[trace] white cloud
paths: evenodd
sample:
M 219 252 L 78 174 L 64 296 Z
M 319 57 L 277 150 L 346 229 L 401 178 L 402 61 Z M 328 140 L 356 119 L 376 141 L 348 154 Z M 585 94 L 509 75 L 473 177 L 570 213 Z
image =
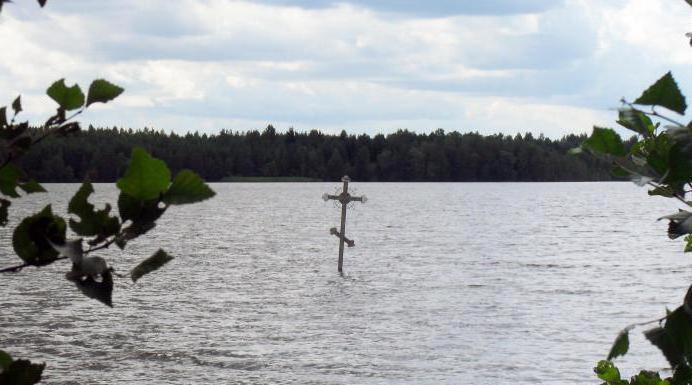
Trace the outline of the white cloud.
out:
M 690 28 L 689 18 L 690 14 L 690 7 L 682 1 L 676 2 L 666 2 L 646 0 L 631 0 L 622 7 L 608 9 L 604 11 L 602 29 L 602 38 L 610 41 L 610 46 L 617 44 L 627 44 L 642 49 L 654 62 L 657 57 L 663 57 L 666 63 L 673 65 L 687 65 L 692 64 L 692 51 L 680 44 L 688 40 L 684 35 Z
M 564 2 L 532 1 L 520 6 L 515 2 L 497 0 L 473 7 L 470 2 L 433 1 L 429 12 L 422 10 L 419 2 L 248 1 L 182 0 L 177 2 L 124 0 L 116 4 L 79 0 L 49 3 L 45 10 L 25 3 L 6 5 L 0 17 L 0 32 L 5 43 L 0 71 L 0 97 L 8 102 L 21 91 L 31 119 L 44 118 L 54 107 L 42 93 L 53 80 L 63 77 L 86 86 L 90 79 L 105 77 L 125 87 L 126 93 L 112 105 L 96 108 L 83 118 L 105 125 L 144 126 L 180 130 L 252 129 L 270 122 L 284 128 L 372 131 L 388 132 L 401 127 L 426 131 L 438 128 L 511 133 L 529 131 L 559 136 L 566 132 L 588 131 L 593 123 L 605 124 L 621 96 L 633 97 L 671 68 L 682 86 L 692 87 L 692 75 L 688 75 L 692 54 L 684 37 L 691 8 L 681 1 L 675 7 L 663 0 L 569 0 Z

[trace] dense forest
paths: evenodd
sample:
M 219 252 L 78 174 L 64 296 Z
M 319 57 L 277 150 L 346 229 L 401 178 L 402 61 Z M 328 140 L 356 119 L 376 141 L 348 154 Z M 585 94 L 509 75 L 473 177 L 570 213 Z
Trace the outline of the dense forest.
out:
M 569 135 L 557 140 L 530 134 L 510 136 L 500 134 L 485 136 L 475 133 L 446 132 L 440 129 L 428 134 L 421 134 L 403 130 L 387 135 L 350 135 L 343 131 L 340 135 L 328 135 L 315 130 L 303 133 L 291 130 L 281 133 L 269 126 L 262 131 L 237 132 L 223 131 L 214 135 L 191 133 L 183 135 L 152 130 L 101 129 L 90 127 L 75 136 L 46 138 L 21 160 L 22 166 L 35 178 L 43 182 L 76 182 L 87 178 L 96 182 L 113 182 L 124 173 L 133 146 L 141 146 L 158 158 L 162 159 L 175 171 L 185 168 L 193 169 L 208 181 L 230 180 L 234 177 L 301 177 L 313 180 L 338 180 L 344 173 L 359 181 L 579 181 L 612 179 L 608 164 L 588 156 L 567 154 L 569 149 L 579 146 L 587 136 Z

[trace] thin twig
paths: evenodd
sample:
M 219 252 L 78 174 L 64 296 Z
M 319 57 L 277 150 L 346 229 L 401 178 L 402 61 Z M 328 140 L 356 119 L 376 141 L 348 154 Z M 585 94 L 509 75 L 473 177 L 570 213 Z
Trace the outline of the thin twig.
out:
M 660 323 L 665 320 L 669 317 L 668 313 L 667 315 L 657 319 L 653 320 L 636 323 L 629 325 L 625 328 L 624 327 L 623 331 L 629 331 L 639 326 L 643 326 L 655 323 Z
M 17 112 L 15 109 L 12 119 L 11 117 L 10 125 L 14 125 L 14 123 L 18 113 Z
M 626 101 L 623 98 L 621 101 L 633 110 L 639 112 L 640 112 L 646 115 L 653 116 L 667 121 L 670 123 L 677 125 L 681 127 L 685 127 L 685 125 L 673 119 L 663 115 L 659 114 L 654 108 L 656 106 L 652 106 L 651 111 L 651 112 L 644 111 L 637 108 L 631 103 Z
M 657 111 L 656 112 L 652 106 L 652 111 L 650 114 L 650 115 L 655 116 L 659 118 L 667 121 L 676 125 L 680 127 L 685 127 L 685 125 L 677 121 L 666 116 L 659 114 Z
M 8 273 L 8 272 L 12 273 L 21 271 L 24 268 L 30 266 L 35 266 L 32 264 L 25 263 L 23 264 L 9 267 L 1 269 L 0 268 L 0 273 Z M 52 263 L 59 260 L 67 259 L 69 257 L 58 257 L 45 264 Z
M 84 250 L 84 254 L 88 254 L 95 251 L 107 248 L 115 242 L 122 234 L 122 233 L 116 235 L 112 238 L 103 244 L 99 246 L 93 247 L 91 247 L 85 251 Z
M 64 119 L 61 124 L 69 121 L 82 113 L 87 108 L 83 107 L 77 111 L 70 116 Z

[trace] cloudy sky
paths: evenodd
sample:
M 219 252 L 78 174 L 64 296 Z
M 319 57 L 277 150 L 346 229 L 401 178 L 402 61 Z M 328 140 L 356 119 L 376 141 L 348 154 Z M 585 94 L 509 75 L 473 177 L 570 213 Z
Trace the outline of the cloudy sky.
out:
M 350 0 L 266 0 L 244 1 L 216 0 L 49 0 L 44 10 L 31 0 L 18 0 L 4 7 L 0 17 L 2 44 L 0 67 L 0 97 L 7 104 L 21 92 L 28 119 L 38 123 L 55 108 L 43 91 L 55 80 L 65 77 L 68 84 L 79 82 L 85 89 L 92 78 L 105 78 L 127 89 L 114 103 L 92 108 L 81 120 L 104 126 L 149 127 L 180 132 L 261 129 L 270 123 L 281 130 L 293 127 L 299 130 L 319 129 L 325 132 L 386 133 L 403 127 L 423 133 L 438 128 L 486 133 L 534 132 L 557 138 L 566 133 L 590 131 L 593 124 L 612 125 L 620 97 L 632 98 L 670 69 L 686 93 L 692 94 L 692 50 L 683 34 L 692 30 L 692 8 L 682 0 Z

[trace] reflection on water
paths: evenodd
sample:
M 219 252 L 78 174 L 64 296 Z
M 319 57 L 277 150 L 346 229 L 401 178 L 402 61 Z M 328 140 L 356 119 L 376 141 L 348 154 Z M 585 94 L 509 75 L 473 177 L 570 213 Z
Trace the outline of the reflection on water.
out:
M 332 192 L 336 184 L 216 184 L 217 197 L 201 204 L 172 208 L 152 233 L 130 244 L 124 253 L 111 249 L 102 254 L 122 273 L 161 247 L 178 257 L 161 271 L 146 277 L 134 285 L 123 279 L 117 281 L 113 310 L 82 296 L 62 276 L 67 263 L 0 276 L 0 346 L 18 356 L 47 361 L 46 383 L 53 384 L 459 384 L 593 384 L 592 366 L 606 354 L 619 329 L 632 322 L 654 318 L 682 301 L 691 276 L 681 243 L 666 239 L 665 224 L 654 219 L 677 208 L 665 199 L 646 197 L 646 191 L 626 183 L 377 184 L 352 183 L 370 201 L 349 211 L 347 234 L 358 246 L 346 249 L 343 279 L 336 274 L 337 241 L 328 228 L 338 225 L 339 210 L 319 199 L 323 192 Z M 620 361 L 626 375 L 639 366 L 665 367 L 664 359 L 635 331 L 629 355 Z M 24 199 L 14 207 L 14 225 L 20 213 L 52 200 L 58 212 L 65 213 L 65 204 L 78 185 L 48 185 L 51 193 Z M 15 263 L 8 229 L 2 231 L 1 267 Z M 116 191 L 109 185 L 97 185 L 97 200 L 115 202 Z

